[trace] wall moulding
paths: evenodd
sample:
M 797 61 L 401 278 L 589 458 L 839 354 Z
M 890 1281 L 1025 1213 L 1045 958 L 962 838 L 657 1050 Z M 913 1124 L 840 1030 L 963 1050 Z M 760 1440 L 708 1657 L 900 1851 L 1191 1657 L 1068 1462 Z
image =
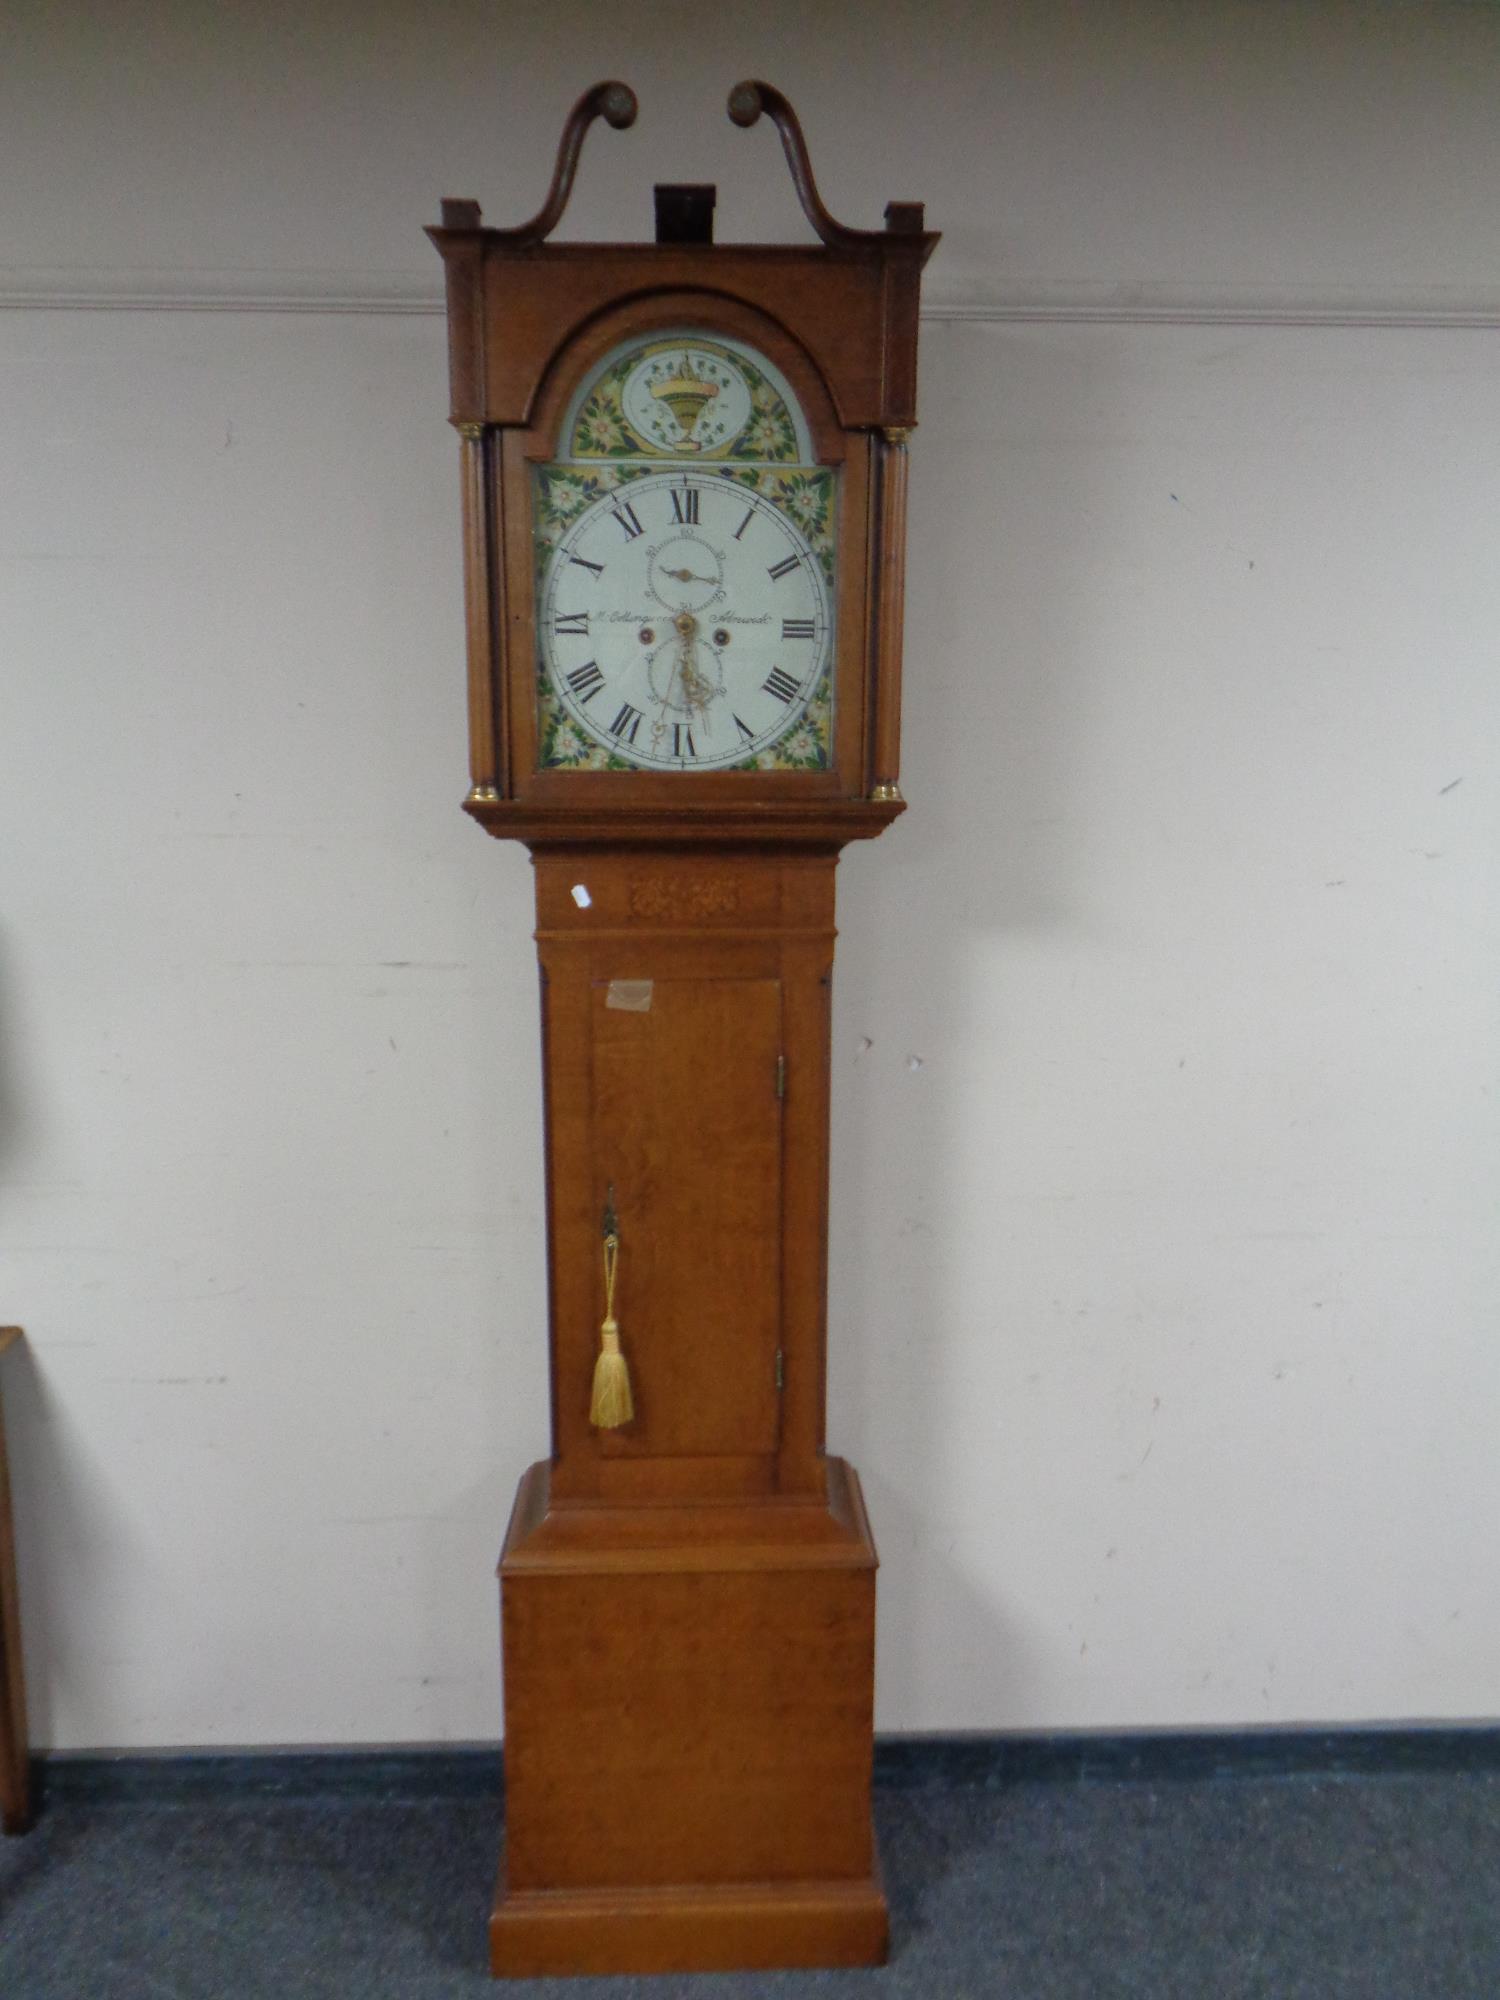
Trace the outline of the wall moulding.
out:
M 923 304 L 924 321 L 984 324 L 1051 323 L 1439 329 L 1500 328 L 1500 287 L 1459 285 L 1392 290 L 1310 285 L 1225 286 L 1034 281 L 1000 291 L 935 290 Z M 441 316 L 443 296 L 424 275 L 301 270 L 157 270 L 122 267 L 64 268 L 14 266 L 0 270 L 0 310 L 238 312 Z

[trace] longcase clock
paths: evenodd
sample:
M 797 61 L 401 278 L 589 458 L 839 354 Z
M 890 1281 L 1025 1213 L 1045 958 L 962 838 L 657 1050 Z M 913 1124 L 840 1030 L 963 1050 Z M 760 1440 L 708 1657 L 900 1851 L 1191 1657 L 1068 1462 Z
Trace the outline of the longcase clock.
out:
M 886 1915 L 871 1827 L 875 1552 L 853 1468 L 824 1450 L 829 1031 L 836 861 L 845 842 L 878 834 L 896 817 L 907 438 L 914 422 L 919 274 L 935 243 L 918 204 L 892 204 L 880 233 L 845 228 L 820 201 L 794 111 L 769 85 L 741 83 L 728 100 L 735 123 L 775 122 L 816 243 L 715 245 L 712 187 L 658 186 L 654 243 L 552 244 L 588 125 L 634 121 L 634 94 L 611 82 L 587 92 L 567 120 L 548 202 L 520 228 L 483 228 L 477 203 L 447 200 L 433 238 L 446 264 L 452 419 L 462 437 L 472 816 L 494 836 L 522 841 L 534 857 L 545 1098 L 552 1451 L 523 1476 L 501 1556 L 507 1823 L 490 1949 L 497 1974 L 876 1963 L 885 1953 Z

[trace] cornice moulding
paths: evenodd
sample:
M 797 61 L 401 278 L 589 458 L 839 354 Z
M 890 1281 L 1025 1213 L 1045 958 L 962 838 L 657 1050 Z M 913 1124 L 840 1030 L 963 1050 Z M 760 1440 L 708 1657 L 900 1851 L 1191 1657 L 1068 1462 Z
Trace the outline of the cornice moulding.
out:
M 1245 286 L 1033 280 L 1002 287 L 960 285 L 928 295 L 921 317 L 930 323 L 1009 324 L 1190 325 L 1363 328 L 1500 328 L 1500 287 L 1450 285 L 1378 289 L 1358 286 L 1280 285 Z M 311 270 L 170 270 L 117 267 L 13 267 L 0 267 L 0 310 L 353 314 L 368 316 L 442 316 L 442 287 L 431 278 L 398 273 Z

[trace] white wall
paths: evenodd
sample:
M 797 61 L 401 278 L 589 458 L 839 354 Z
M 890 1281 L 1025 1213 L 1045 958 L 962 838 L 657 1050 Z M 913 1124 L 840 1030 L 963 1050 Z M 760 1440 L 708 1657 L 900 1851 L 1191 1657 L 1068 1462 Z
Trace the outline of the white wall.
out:
M 515 1477 L 545 1446 L 539 1113 L 529 868 L 467 823 L 456 490 L 435 260 L 420 233 L 442 194 L 478 195 L 500 223 L 537 205 L 565 105 L 598 75 L 624 74 L 643 97 L 637 130 L 591 138 L 570 234 L 642 234 L 652 178 L 717 178 L 723 237 L 800 229 L 773 136 L 722 119 L 727 85 L 758 72 L 793 96 L 834 212 L 873 225 L 887 198 L 923 198 L 946 240 L 931 270 L 910 557 L 906 819 L 843 865 L 836 1047 L 830 1438 L 862 1467 L 882 1548 L 880 1723 L 893 1730 L 1495 1715 L 1500 1706 L 1495 1199 L 1500 399 L 1500 16 L 1476 6 L 769 6 L 714 15 L 689 7 L 49 8 L 27 0 L 0 73 L 0 1311 L 32 1338 L 10 1400 L 37 1738 L 59 1746 L 486 1738 L 499 1729 L 492 1565 Z

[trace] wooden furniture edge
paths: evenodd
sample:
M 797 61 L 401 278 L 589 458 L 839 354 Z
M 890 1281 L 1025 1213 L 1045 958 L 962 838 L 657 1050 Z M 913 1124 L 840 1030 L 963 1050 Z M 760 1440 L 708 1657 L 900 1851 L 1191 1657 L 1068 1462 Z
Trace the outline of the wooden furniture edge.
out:
M 507 1891 L 503 1870 L 490 1928 L 491 1968 L 496 1977 L 527 1977 L 614 1972 L 640 1973 L 763 1970 L 791 1967 L 870 1966 L 885 1963 L 888 1947 L 888 1913 L 877 1862 L 868 1877 L 852 1880 L 761 1882 L 723 1886 L 677 1885 L 653 1889 Z
M 557 1571 L 650 1573 L 820 1569 L 873 1571 L 879 1564 L 856 1472 L 845 1460 L 828 1458 L 827 1499 L 804 1496 L 686 1504 L 571 1501 L 550 1506 L 550 1460 L 541 1460 L 529 1467 L 519 1483 L 498 1566 L 500 1578 Z
M 905 808 L 904 800 L 839 800 L 738 804 L 728 801 L 721 804 L 612 806 L 607 803 L 550 807 L 469 796 L 463 808 L 494 837 L 519 839 L 532 846 L 605 843 L 647 845 L 687 842 L 700 846 L 731 845 L 840 848 L 849 841 L 878 836 Z

